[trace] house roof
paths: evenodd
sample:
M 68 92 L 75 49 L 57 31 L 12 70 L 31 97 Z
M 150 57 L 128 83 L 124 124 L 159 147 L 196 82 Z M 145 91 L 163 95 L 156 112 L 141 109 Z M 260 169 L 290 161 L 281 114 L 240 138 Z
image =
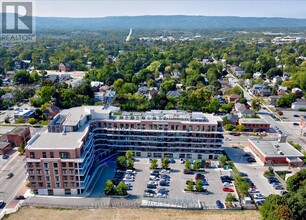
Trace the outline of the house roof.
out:
M 51 106 L 47 107 L 46 106 L 46 110 L 50 111 L 48 112 L 53 112 L 60 111 L 60 108 L 54 105 Z
M 245 110 L 246 108 L 247 107 L 243 104 L 239 103 L 235 103 L 235 105 L 234 106 L 237 111 Z
M 229 95 L 229 98 L 232 98 L 230 99 L 235 98 L 240 98 L 240 95 L 236 94 L 231 94 L 233 95 Z
M 8 142 L 0 142 L 0 150 L 3 150 L 11 144 Z
M 248 115 L 253 114 L 255 113 L 251 110 L 249 109 L 245 109 L 238 112 L 243 115 Z
M 169 91 L 167 94 L 167 96 L 177 97 L 181 96 L 181 92 L 176 90 L 172 90 L 174 91 Z
M 260 118 L 243 118 L 239 119 L 240 124 L 241 123 L 254 124 L 270 124 L 268 123 L 264 120 Z
M 228 121 L 234 122 L 238 122 L 239 118 L 238 115 L 233 114 L 229 114 L 225 117 L 227 117 Z

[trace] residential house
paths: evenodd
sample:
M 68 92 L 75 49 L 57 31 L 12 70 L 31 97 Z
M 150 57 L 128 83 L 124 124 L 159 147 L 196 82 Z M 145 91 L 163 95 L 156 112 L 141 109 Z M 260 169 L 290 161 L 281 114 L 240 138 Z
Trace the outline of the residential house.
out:
M 175 90 L 171 90 L 173 91 L 169 91 L 167 94 L 167 96 L 168 96 L 172 97 L 177 98 L 181 96 L 181 91 Z
M 70 68 L 70 65 L 67 63 L 60 63 L 58 67 L 60 72 L 69 72 Z
M 46 107 L 45 114 L 47 120 L 51 120 L 60 112 L 60 108 L 54 105 L 48 107 Z
M 287 92 L 287 87 L 281 86 L 279 86 L 277 92 L 278 95 L 285 95 Z
M 291 92 L 294 94 L 296 94 L 294 95 L 298 98 L 302 98 L 303 96 L 303 91 L 299 88 L 293 88 Z
M 262 75 L 260 72 L 257 72 L 253 74 L 253 78 L 256 79 L 260 78 Z
M 25 109 L 20 108 L 16 108 L 14 112 L 14 119 L 16 120 L 22 117 L 24 118 L 24 122 L 27 122 L 29 118 L 33 117 L 35 113 L 35 110 L 31 109 L 23 108 Z
M 247 117 L 252 117 L 255 113 L 255 112 L 249 109 L 243 109 L 239 111 L 238 110 L 237 114 L 240 118 Z
M 104 96 L 104 101 L 107 103 L 111 103 L 113 100 L 116 94 L 116 92 L 111 90 L 110 90 L 106 91 L 106 92 Z
M 230 87 L 226 86 L 224 86 L 219 90 L 221 91 L 223 95 L 228 91 L 230 90 Z
M 31 139 L 31 135 L 29 127 L 16 127 L 11 131 L 6 133 L 7 138 L 8 142 L 10 142 L 14 147 L 16 146 L 20 146 L 21 144 L 25 144 L 26 146 L 27 141 Z
M 295 110 L 306 109 L 306 99 L 297 99 L 296 101 L 292 103 L 291 108 Z
M 237 125 L 239 120 L 239 119 L 238 115 L 234 114 L 229 114 L 225 116 L 227 119 L 228 123 L 235 125 Z
M 242 111 L 246 109 L 246 106 L 243 104 L 239 103 L 235 103 L 234 108 L 236 113 L 237 112 Z
M 139 94 L 145 96 L 143 95 L 147 95 L 148 91 L 148 87 L 146 86 L 141 86 L 138 88 L 138 92 Z
M 269 101 L 271 105 L 275 105 L 277 101 L 280 97 L 283 97 L 281 96 L 269 96 Z
M 239 67 L 235 66 L 234 65 L 231 69 L 234 74 L 238 77 L 240 78 L 244 76 L 246 74 L 245 71 L 244 71 Z
M 11 93 L 7 93 L 3 95 L 0 97 L 4 100 L 13 100 L 14 98 L 13 94 Z
M 269 131 L 270 125 L 269 123 L 264 120 L 260 118 L 240 118 L 239 120 L 239 124 L 244 126 L 246 132 L 247 131 Z
M 258 94 L 261 96 L 270 96 L 271 94 L 271 89 L 269 88 L 264 88 L 260 91 L 259 92 Z
M 261 90 L 265 87 L 263 84 L 254 84 L 252 88 L 250 89 L 251 93 L 255 95 L 255 94 L 259 94 Z
M 233 94 L 228 96 L 227 97 L 227 102 L 230 103 L 236 103 L 238 101 L 240 101 L 238 100 L 242 97 L 241 96 L 237 94 Z
M 91 87 L 96 88 L 98 88 L 103 85 L 103 83 L 98 81 L 91 81 L 90 83 Z
M 101 92 L 105 92 L 109 90 L 110 90 L 110 86 L 106 85 L 104 85 L 100 87 L 99 90 Z

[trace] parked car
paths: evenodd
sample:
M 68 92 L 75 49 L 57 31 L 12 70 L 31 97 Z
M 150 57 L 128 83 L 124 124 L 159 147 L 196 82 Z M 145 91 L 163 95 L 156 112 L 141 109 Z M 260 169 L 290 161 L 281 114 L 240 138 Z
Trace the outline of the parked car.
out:
M 281 196 L 283 196 L 287 194 L 289 192 L 285 190 L 281 190 L 280 193 Z
M 233 192 L 235 191 L 231 188 L 224 187 L 223 186 L 222 191 L 227 192 Z
M 261 192 L 257 189 L 252 187 L 250 188 L 249 188 L 248 192 L 251 193 L 257 193 Z
M 223 179 L 234 180 L 234 178 L 230 176 L 221 176 L 220 179 Z
M 229 134 L 235 136 L 240 136 L 242 134 L 234 132 L 230 132 Z
M 170 182 L 169 181 L 161 180 L 159 184 L 161 186 L 169 186 L 170 184 Z
M 264 194 L 258 193 L 253 195 L 254 199 L 265 199 L 266 197 Z
M 279 183 L 278 179 L 277 179 L 274 177 L 270 177 L 269 176 L 268 181 L 270 184 L 276 183 Z
M 156 189 L 158 187 L 154 184 L 147 184 L 147 188 L 150 189 Z
M 216 204 L 219 209 L 224 208 L 224 207 L 223 203 L 219 200 L 218 201 L 217 199 Z
M 221 179 L 221 182 L 224 183 L 232 183 L 232 181 L 228 179 Z
M 272 186 L 275 188 L 273 189 L 280 190 L 284 190 L 284 187 L 282 185 L 276 184 Z
M 175 159 L 171 158 L 170 159 L 170 163 L 175 163 L 176 162 Z
M 160 174 L 169 174 L 170 172 L 170 170 L 166 170 L 164 169 L 160 171 Z
M 161 179 L 165 179 L 170 180 L 171 178 L 169 175 L 165 174 L 160 176 Z
M 154 170 L 149 173 L 152 175 L 159 175 L 159 171 L 158 170 Z
M 4 201 L 2 200 L 0 200 L 0 207 L 1 209 L 3 205 L 4 207 Z
M 229 187 L 233 187 L 233 184 L 228 182 L 224 182 L 223 185 L 223 186 L 228 188 Z
M 246 157 L 250 157 L 253 156 L 249 153 L 244 153 L 243 156 Z
M 254 203 L 258 206 L 260 206 L 264 204 L 265 200 L 258 200 Z
M 202 183 L 204 186 L 208 186 L 209 184 L 206 179 L 202 179 L 202 181 L 201 179 Z
M 196 180 L 201 179 L 205 179 L 205 176 L 203 174 L 199 174 L 199 173 L 195 175 L 195 178 Z
M 147 197 L 155 197 L 153 196 L 157 193 L 153 190 L 149 189 L 144 191 L 144 196 Z
M 191 175 L 195 173 L 191 170 L 184 170 L 184 174 L 186 174 Z
M 181 164 L 184 164 L 185 162 L 185 160 L 181 158 L 180 161 Z
M 300 117 L 300 115 L 294 114 L 294 117 Z
M 247 177 L 249 175 L 247 173 L 241 172 L 238 174 L 243 177 Z
M 159 193 L 165 193 L 165 194 L 169 192 L 169 189 L 168 189 L 164 187 L 160 188 L 158 190 Z
M 2 157 L 2 159 L 8 159 L 9 157 L 9 155 L 8 154 L 4 154 Z
M 154 181 L 158 181 L 159 179 L 159 177 L 152 175 L 151 175 L 149 179 Z
M 26 199 L 23 195 L 19 195 L 14 198 L 17 200 L 22 200 Z
M 300 124 L 296 122 L 293 123 L 294 126 L 298 126 Z
M 11 172 L 9 172 L 8 174 L 7 172 L 6 179 L 9 179 L 13 177 L 15 175 Z
M 167 194 L 163 193 L 157 193 L 156 196 L 158 198 L 167 198 Z

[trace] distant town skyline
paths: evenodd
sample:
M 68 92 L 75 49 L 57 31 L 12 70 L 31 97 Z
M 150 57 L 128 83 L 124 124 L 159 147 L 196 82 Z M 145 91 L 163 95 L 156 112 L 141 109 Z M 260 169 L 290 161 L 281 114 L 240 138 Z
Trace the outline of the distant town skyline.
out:
M 286 1 L 288 0 L 202 0 L 125 0 L 76 0 L 35 0 L 35 16 L 52 17 L 96 17 L 119 16 L 130 16 L 153 15 L 190 15 L 213 16 L 229 16 L 252 17 L 274 17 L 297 18 L 306 18 L 306 1 L 300 0 Z

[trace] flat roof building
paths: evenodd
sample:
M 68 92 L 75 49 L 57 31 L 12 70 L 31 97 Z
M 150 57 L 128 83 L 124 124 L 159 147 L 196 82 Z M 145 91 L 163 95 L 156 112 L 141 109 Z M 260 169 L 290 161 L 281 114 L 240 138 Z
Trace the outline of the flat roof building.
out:
M 265 166 L 278 165 L 288 165 L 296 167 L 299 167 L 303 165 L 303 161 L 304 157 L 303 153 L 297 150 L 291 145 L 287 142 L 286 143 L 286 138 L 283 136 L 279 136 L 281 137 L 277 140 L 273 139 L 249 139 L 249 146 L 250 148 L 257 156 Z
M 100 106 L 83 106 L 62 111 L 49 123 L 47 132 L 35 135 L 28 143 L 26 147 L 27 167 L 32 190 L 35 194 L 50 195 L 79 194 L 86 192 L 92 178 L 92 174 L 98 165 L 108 156 L 118 152 L 132 151 L 136 157 L 163 158 L 162 157 L 206 160 L 207 159 L 216 159 L 223 154 L 223 140 L 222 119 L 218 116 L 196 112 L 189 113 L 185 111 L 171 110 L 167 111 L 155 110 L 144 112 L 125 112 L 113 114 L 110 110 L 105 110 Z

